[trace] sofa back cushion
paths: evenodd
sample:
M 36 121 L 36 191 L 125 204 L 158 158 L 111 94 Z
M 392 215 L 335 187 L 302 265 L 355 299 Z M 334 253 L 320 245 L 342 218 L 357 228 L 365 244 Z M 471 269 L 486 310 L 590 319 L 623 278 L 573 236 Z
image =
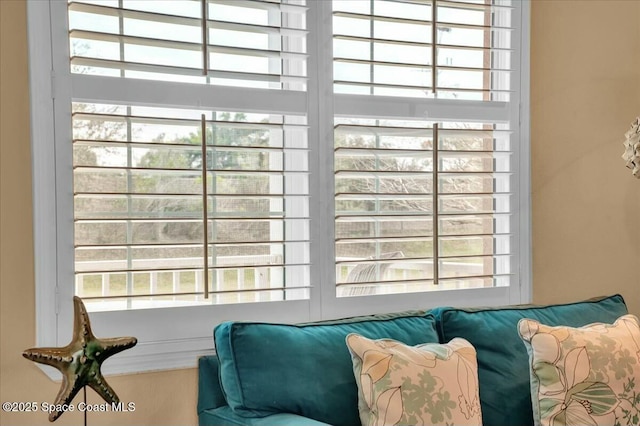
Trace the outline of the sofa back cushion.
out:
M 398 314 L 378 315 L 340 320 L 296 325 L 232 322 L 222 323 L 214 329 L 215 345 L 220 364 L 220 379 L 227 403 L 238 414 L 249 417 L 260 417 L 275 413 L 285 412 L 297 414 L 337 426 L 359 425 L 357 385 L 353 373 L 351 357 L 345 342 L 346 335 L 356 333 L 372 339 L 389 338 L 411 345 L 438 341 L 434 318 L 430 313 L 413 311 Z
M 618 317 L 628 312 L 622 296 L 616 295 L 574 303 L 545 306 L 525 305 L 496 308 L 463 309 L 453 308 L 440 308 L 433 311 L 438 319 L 438 331 L 441 341 L 447 342 L 455 337 L 461 337 L 467 340 L 475 347 L 477 355 L 480 395 L 483 425 L 488 426 L 501 426 L 508 425 L 529 426 L 534 424 L 530 388 L 528 353 L 518 334 L 517 324 L 521 318 L 533 319 L 550 326 L 564 325 L 574 327 L 578 327 L 595 322 L 613 323 Z

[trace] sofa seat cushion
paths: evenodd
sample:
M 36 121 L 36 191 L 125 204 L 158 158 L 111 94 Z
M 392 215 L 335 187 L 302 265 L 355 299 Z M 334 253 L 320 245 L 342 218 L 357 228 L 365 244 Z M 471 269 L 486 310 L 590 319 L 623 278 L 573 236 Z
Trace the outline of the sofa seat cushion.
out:
M 214 329 L 215 345 L 220 364 L 220 381 L 228 404 L 238 415 L 250 417 L 261 417 L 276 413 L 293 413 L 337 426 L 359 425 L 357 386 L 353 375 L 351 358 L 345 342 L 346 335 L 356 333 L 372 339 L 389 338 L 411 345 L 438 341 L 434 317 L 425 311 L 404 313 L 359 317 L 341 320 L 294 325 L 234 322 L 222 323 Z
M 574 327 L 579 327 L 595 322 L 612 323 L 619 317 L 627 313 L 627 308 L 621 295 L 615 295 L 574 303 L 544 306 L 526 305 L 491 308 L 462 309 L 458 308 L 440 308 L 435 311 L 438 321 L 438 331 L 441 341 L 448 341 L 456 337 L 461 337 L 469 341 L 476 349 L 479 375 L 481 408 L 484 426 L 505 426 L 509 425 L 530 426 L 534 424 L 531 400 L 528 353 L 518 334 L 518 323 L 520 319 L 527 318 L 536 320 L 543 324 L 554 326 L 564 325 Z
M 199 426 L 230 426 L 234 425 L 243 426 L 331 426 L 324 423 L 320 422 L 294 414 L 284 413 L 280 413 L 258 418 L 258 417 L 249 418 L 240 416 L 233 411 L 228 405 L 214 409 L 209 409 L 204 411 L 199 414 Z

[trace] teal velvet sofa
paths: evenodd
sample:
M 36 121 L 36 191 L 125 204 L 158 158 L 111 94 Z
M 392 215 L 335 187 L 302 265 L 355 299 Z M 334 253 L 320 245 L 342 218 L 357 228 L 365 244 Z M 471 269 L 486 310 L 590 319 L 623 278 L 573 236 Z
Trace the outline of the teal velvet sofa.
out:
M 480 308 L 464 308 L 444 307 L 429 310 L 357 317 L 338 320 L 294 325 L 238 322 L 227 322 L 215 327 L 214 334 L 216 355 L 203 357 L 199 361 L 199 382 L 198 411 L 199 425 L 298 426 L 328 425 L 341 426 L 359 425 L 357 387 L 345 338 L 350 333 L 357 333 L 372 339 L 389 338 L 411 345 L 432 342 L 446 343 L 455 337 L 465 338 L 476 348 L 480 398 L 484 426 L 533 426 L 527 351 L 517 332 L 517 322 L 523 318 L 530 318 L 549 325 L 565 325 L 577 327 L 596 322 L 611 323 L 628 312 L 622 296 L 614 295 L 573 303 L 543 306 L 526 305 Z

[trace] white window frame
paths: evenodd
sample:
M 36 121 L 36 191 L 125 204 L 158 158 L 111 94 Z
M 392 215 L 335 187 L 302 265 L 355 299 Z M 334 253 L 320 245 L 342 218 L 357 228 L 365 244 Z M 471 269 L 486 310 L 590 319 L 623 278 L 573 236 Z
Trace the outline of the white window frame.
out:
M 107 374 L 195 367 L 198 356 L 213 353 L 212 329 L 223 320 L 299 322 L 409 309 L 423 309 L 444 305 L 469 306 L 526 303 L 531 300 L 531 247 L 529 117 L 529 0 L 514 3 L 514 45 L 519 47 L 513 61 L 512 85 L 516 95 L 512 102 L 479 106 L 473 102 L 418 99 L 408 102 L 402 98 L 387 97 L 382 103 L 368 104 L 356 95 L 332 95 L 331 2 L 308 0 L 308 92 L 265 91 L 264 96 L 255 96 L 254 89 L 248 89 L 136 80 L 115 81 L 109 77 L 73 76 L 74 85 L 69 72 L 66 0 L 27 0 L 28 18 L 34 218 L 36 300 L 36 346 L 65 346 L 71 338 L 74 282 L 72 164 L 71 152 L 55 148 L 71 137 L 71 98 L 94 100 L 96 82 L 107 87 L 115 100 L 141 104 L 164 104 L 170 98 L 172 106 L 215 108 L 222 110 L 244 110 L 248 104 L 241 99 L 249 95 L 255 110 L 268 110 L 274 96 L 280 97 L 285 108 L 280 113 L 307 111 L 309 124 L 311 240 L 311 288 L 309 300 L 154 309 L 90 313 L 94 333 L 100 337 L 137 336 L 140 343 L 134 348 L 110 359 L 102 369 Z M 514 278 L 511 286 L 477 289 L 340 298 L 336 297 L 334 252 L 333 113 L 354 116 L 362 115 L 363 104 L 372 106 L 366 114 L 402 118 L 440 119 L 455 109 L 457 117 L 468 115 L 470 119 L 503 117 L 512 120 L 514 146 L 513 161 L 515 197 L 513 205 L 514 225 Z M 60 378 L 58 371 L 44 365 L 43 369 L 51 378 Z

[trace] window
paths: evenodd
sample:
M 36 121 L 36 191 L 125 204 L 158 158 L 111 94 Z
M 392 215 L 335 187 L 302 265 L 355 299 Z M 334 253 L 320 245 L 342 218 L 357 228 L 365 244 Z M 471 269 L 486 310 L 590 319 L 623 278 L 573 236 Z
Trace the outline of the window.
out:
M 509 286 L 511 273 L 510 172 L 508 130 L 497 130 L 495 125 L 482 123 L 434 123 L 419 121 L 336 119 L 335 139 L 336 179 L 336 254 L 338 295 L 381 294 L 484 287 Z
M 443 100 L 473 100 L 478 114 L 491 102 L 509 101 L 512 90 L 510 86 L 512 45 L 511 8 L 509 2 L 464 2 L 440 0 L 432 2 L 397 2 L 380 0 L 363 2 L 333 1 L 333 34 L 334 92 L 364 95 L 352 101 L 351 114 L 360 114 L 360 118 L 346 117 L 336 110 L 334 138 L 335 149 L 336 275 L 339 296 L 417 292 L 433 290 L 510 286 L 512 276 L 512 158 L 513 149 L 510 119 L 496 115 L 484 121 L 452 111 L 440 120 L 427 120 L 420 110 L 400 117 L 386 114 L 384 96 L 404 97 L 409 105 L 415 105 L 415 98 Z M 379 113 L 364 115 L 365 103 L 379 106 Z
M 135 335 L 141 344 L 111 362 L 107 370 L 122 372 L 196 365 L 195 356 L 211 351 L 211 329 L 218 322 L 232 319 L 293 322 L 448 304 L 498 304 L 529 300 L 527 106 L 521 101 L 527 97 L 527 5 L 512 1 L 378 0 L 345 1 L 277 0 L 189 0 L 154 2 L 130 0 L 72 0 L 29 3 L 34 169 L 38 345 L 65 345 L 70 333 L 71 295 L 83 297 L 98 335 Z
M 308 299 L 309 275 L 307 140 L 303 116 L 200 111 L 76 103 L 72 107 L 73 138 L 74 226 L 76 292 L 92 310 L 137 309 L 155 307 L 301 299 Z

